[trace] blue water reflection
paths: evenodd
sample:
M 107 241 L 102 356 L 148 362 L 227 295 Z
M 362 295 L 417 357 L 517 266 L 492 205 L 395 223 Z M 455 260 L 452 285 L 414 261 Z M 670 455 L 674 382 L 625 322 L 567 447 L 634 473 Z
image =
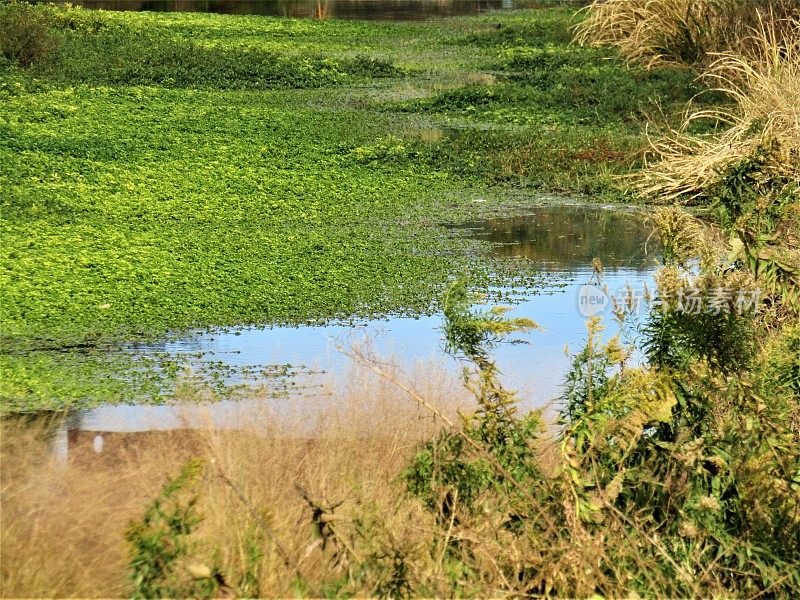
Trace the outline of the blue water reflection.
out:
M 527 344 L 502 345 L 494 354 L 507 386 L 524 391 L 523 398 L 530 406 L 543 406 L 559 396 L 561 383 L 572 361 L 564 346 L 574 352 L 583 347 L 586 336 L 586 317 L 579 309 L 580 288 L 596 279 L 590 262 L 595 255 L 604 259 L 603 283 L 612 295 L 630 286 L 641 294 L 653 285 L 655 257 L 646 253 L 645 243 L 650 231 L 640 215 L 601 207 L 539 207 L 526 216 L 488 220 L 466 226 L 470 235 L 495 243 L 490 252 L 498 256 L 527 258 L 551 274 L 554 284 L 519 295 L 511 315 L 535 320 L 544 330 L 517 336 Z M 189 357 L 196 362 L 220 362 L 235 370 L 256 364 L 303 365 L 307 371 L 342 377 L 352 366 L 350 359 L 336 348 L 369 341 L 373 351 L 412 371 L 415 364 L 438 364 L 446 370 L 458 372 L 462 365 L 443 352 L 441 314 L 427 316 L 389 318 L 358 323 L 295 327 L 251 327 L 222 332 L 201 333 L 159 346 L 158 350 L 179 357 Z M 104 431 L 130 431 L 206 425 L 210 422 L 219 427 L 232 426 L 253 403 L 226 401 L 199 407 L 195 415 L 191 407 L 104 406 L 79 414 L 79 428 Z M 617 333 L 608 304 L 602 314 L 607 319 L 607 337 Z M 314 386 L 299 392 L 313 395 Z M 306 383 L 315 379 L 313 375 L 305 376 Z

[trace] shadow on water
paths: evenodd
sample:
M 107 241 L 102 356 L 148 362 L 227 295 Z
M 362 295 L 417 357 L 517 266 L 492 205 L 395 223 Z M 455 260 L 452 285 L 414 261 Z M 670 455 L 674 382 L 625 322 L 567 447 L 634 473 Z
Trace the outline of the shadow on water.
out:
M 522 391 L 523 402 L 530 406 L 544 406 L 556 399 L 572 358 L 564 352 L 565 344 L 575 353 L 585 341 L 585 316 L 578 307 L 583 286 L 593 280 L 592 259 L 600 256 L 604 265 L 604 282 L 611 296 L 624 292 L 629 286 L 638 291 L 651 288 L 657 258 L 644 252 L 650 229 L 640 213 L 608 208 L 550 205 L 531 209 L 527 215 L 483 220 L 453 227 L 458 232 L 491 243 L 486 250 L 494 256 L 524 258 L 552 275 L 548 280 L 557 284 L 524 290 L 498 290 L 516 299 L 512 315 L 534 319 L 544 330 L 522 336 L 528 344 L 500 346 L 494 354 L 508 386 Z M 165 353 L 177 361 L 186 360 L 196 372 L 211 363 L 224 366 L 231 375 L 255 365 L 305 365 L 308 369 L 295 397 L 313 407 L 324 401 L 321 373 L 346 378 L 351 363 L 336 347 L 368 339 L 377 355 L 389 356 L 406 369 L 419 364 L 438 364 L 451 373 L 460 372 L 461 364 L 443 353 L 440 314 L 411 317 L 394 317 L 344 324 L 293 327 L 283 326 L 244 327 L 231 330 L 202 332 L 175 341 L 137 349 L 143 353 Z M 103 452 L 105 436 L 113 432 L 116 440 L 120 433 L 207 427 L 234 429 L 263 417 L 264 399 L 260 399 L 228 400 L 212 403 L 149 406 L 109 404 L 90 410 L 72 412 L 53 433 L 55 451 L 67 455 L 71 444 L 90 445 L 93 452 Z M 609 336 L 617 333 L 607 318 Z M 610 314 L 610 305 L 600 314 Z
M 89 8 L 123 11 L 188 12 L 199 12 L 229 14 L 245 14 L 302 18 L 325 19 L 332 18 L 343 19 L 401 21 L 412 21 L 453 16 L 472 15 L 491 10 L 529 8 L 539 7 L 542 3 L 531 0 L 78 0 L 75 4 Z

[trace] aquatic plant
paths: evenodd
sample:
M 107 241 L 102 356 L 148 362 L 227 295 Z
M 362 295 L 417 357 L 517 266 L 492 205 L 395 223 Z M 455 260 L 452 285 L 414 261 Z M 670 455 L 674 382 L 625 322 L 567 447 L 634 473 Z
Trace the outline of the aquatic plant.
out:
M 241 16 L 104 12 L 40 5 L 23 9 L 44 18 L 60 46 L 49 58 L 25 68 L 6 62 L 0 69 L 0 204 L 3 216 L 0 282 L 0 313 L 4 411 L 90 403 L 92 398 L 126 399 L 115 368 L 103 375 L 104 353 L 133 340 L 154 340 L 169 332 L 247 324 L 320 322 L 330 318 L 428 312 L 435 308 L 450 272 L 466 272 L 485 283 L 488 272 L 505 272 L 462 250 L 473 245 L 450 235 L 442 225 L 477 211 L 476 193 L 498 205 L 510 198 L 507 187 L 485 188 L 488 183 L 624 198 L 612 176 L 629 170 L 641 160 L 644 132 L 631 117 L 650 96 L 663 97 L 665 104 L 686 101 L 683 75 L 634 73 L 595 50 L 566 48 L 571 10 L 556 8 L 524 15 L 503 14 L 501 30 L 490 26 L 494 17 L 412 24 L 309 21 Z M 477 69 L 519 72 L 518 80 L 460 90 L 444 91 L 452 79 L 459 88 Z M 470 126 L 428 141 L 409 131 L 410 125 L 464 118 Z M 632 91 L 642 82 L 644 91 L 596 106 L 597 90 L 612 85 Z M 569 106 L 558 107 L 571 78 L 579 78 L 582 91 Z M 407 88 L 428 98 L 413 105 L 397 102 Z M 545 47 L 541 64 L 514 63 L 539 51 L 525 49 Z M 516 33 L 495 40 L 504 27 Z

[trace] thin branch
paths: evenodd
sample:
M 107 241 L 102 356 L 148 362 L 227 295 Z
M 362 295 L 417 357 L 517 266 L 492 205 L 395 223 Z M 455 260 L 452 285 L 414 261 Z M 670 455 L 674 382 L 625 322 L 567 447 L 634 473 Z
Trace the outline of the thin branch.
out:
M 533 497 L 503 466 L 494 455 L 482 445 L 465 433 L 435 407 L 413 389 L 401 381 L 395 376 L 379 367 L 375 366 L 375 363 L 353 348 L 347 349 L 337 345 L 337 350 L 391 383 L 403 391 L 419 404 L 441 419 L 452 431 L 458 435 L 491 464 L 498 474 L 509 482 L 536 511 L 538 516 L 542 518 L 552 530 L 557 532 L 558 528 L 552 517 L 542 510 L 537 501 Z

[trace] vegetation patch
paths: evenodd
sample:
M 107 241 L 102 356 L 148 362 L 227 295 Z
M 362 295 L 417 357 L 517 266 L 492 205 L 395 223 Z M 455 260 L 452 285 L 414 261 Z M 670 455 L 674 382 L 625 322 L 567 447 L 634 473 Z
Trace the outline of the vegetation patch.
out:
M 421 154 L 439 168 L 456 171 L 460 176 L 475 175 L 492 183 L 504 182 L 571 193 L 601 194 L 607 199 L 623 199 L 627 193 L 614 183 L 614 177 L 642 166 L 646 148 L 642 141 L 643 126 L 652 121 L 677 124 L 686 103 L 693 98 L 700 107 L 727 103 L 725 96 L 710 91 L 686 68 L 665 68 L 649 71 L 642 68 L 625 68 L 615 52 L 602 48 L 582 48 L 571 44 L 564 17 L 557 21 L 545 16 L 529 24 L 512 21 L 507 26 L 471 36 L 467 40 L 488 50 L 483 71 L 492 74 L 492 79 L 438 92 L 430 96 L 400 104 L 399 110 L 434 115 L 450 124 L 454 132 Z M 697 128 L 713 126 L 714 119 L 694 123 Z M 466 44 L 462 38 L 453 43 Z
M 487 272 L 508 273 L 464 250 L 475 246 L 455 238 L 442 225 L 473 209 L 476 193 L 502 203 L 511 185 L 619 200 L 630 196 L 613 178 L 641 164 L 646 141 L 641 118 L 653 106 L 671 107 L 697 90 L 686 72 L 629 70 L 606 51 L 568 46 L 574 11 L 560 8 L 422 23 L 325 22 L 238 16 L 98 12 L 74 8 L 7 3 L 0 8 L 4 62 L 0 69 L 0 206 L 2 210 L 2 346 L 8 374 L 3 393 L 6 408 L 52 406 L 56 398 L 121 398 L 120 393 L 94 393 L 52 383 L 76 381 L 40 366 L 69 364 L 58 357 L 25 354 L 87 348 L 98 351 L 193 328 L 309 321 L 431 311 L 453 273 L 468 273 L 485 283 Z M 29 60 L 8 44 L 23 39 L 53 41 Z M 413 131 L 430 126 L 442 133 L 428 138 Z M 399 102 L 407 90 L 422 100 Z M 98 363 L 91 357 L 86 368 L 93 373 Z
M 464 391 L 439 384 L 432 371 L 407 378 L 365 349 L 348 351 L 357 364 L 350 390 L 324 408 L 261 402 L 263 417 L 237 423 L 241 430 L 98 432 L 73 428 L 61 415 L 13 415 L 0 421 L 3 479 L 0 593 L 5 596 L 260 597 L 797 597 L 800 593 L 800 181 L 797 157 L 798 53 L 795 22 L 766 24 L 747 39 L 745 55 L 732 48 L 710 63 L 703 42 L 658 54 L 645 38 L 637 38 L 633 57 L 653 67 L 664 59 L 710 65 L 706 74 L 731 101 L 729 123 L 714 109 L 673 128 L 667 107 L 667 138 L 654 138 L 646 170 L 637 172 L 636 146 L 648 142 L 639 119 L 646 93 L 678 104 L 687 70 L 626 71 L 620 61 L 604 61 L 605 50 L 559 48 L 552 28 L 566 27 L 568 12 L 553 11 L 551 24 L 524 29 L 549 40 L 541 45 L 498 33 L 521 17 L 491 17 L 403 27 L 378 26 L 368 42 L 408 65 L 428 62 L 439 78 L 411 74 L 396 86 L 371 72 L 372 87 L 250 90 L 184 85 L 74 84 L 45 73 L 14 48 L 1 72 L 0 187 L 2 206 L 3 409 L 21 411 L 83 400 L 82 378 L 103 380 L 101 392 L 126 398 L 91 359 L 100 346 L 193 326 L 312 320 L 344 315 L 426 310 L 441 296 L 446 350 L 464 363 Z M 604 338 L 601 317 L 588 318 L 586 344 L 574 357 L 551 429 L 540 411 L 526 411 L 500 377 L 492 350 L 511 335 L 538 327 L 499 308 L 476 308 L 470 286 L 482 263 L 466 256 L 464 241 L 442 236 L 441 220 L 455 217 L 489 180 L 610 193 L 603 176 L 628 171 L 634 194 L 663 203 L 652 215 L 663 258 L 645 309 L 634 291 L 612 303 L 613 320 L 636 336 Z M 295 33 L 328 31 L 332 47 L 361 26 L 190 17 L 106 16 L 102 27 L 134 28 L 160 22 L 158 35 L 212 30 L 207 37 L 249 41 L 270 30 L 281 45 Z M 177 395 L 190 401 L 219 397 L 189 380 Z M 604 23 L 606 12 L 635 2 L 594 3 L 588 17 Z M 91 357 L 83 363 L 54 360 L 72 346 Z M 642 13 L 668 40 L 675 23 Z M 437 135 L 405 134 L 421 122 L 436 125 Z M 593 97 L 616 88 L 631 91 L 630 100 Z M 648 0 L 644 8 L 685 8 L 687 3 Z M 689 13 L 678 22 L 681 35 L 697 33 Z M 689 3 L 699 7 L 747 7 L 732 1 Z M 594 259 L 593 283 L 604 288 L 603 264 Z M 547 252 L 564 252 L 555 226 Z M 713 227 L 679 206 L 692 203 Z M 447 286 L 456 269 L 474 274 Z
M 35 68 L 36 73 L 64 83 L 90 83 L 96 85 L 149 85 L 225 89 L 267 89 L 279 87 L 297 88 L 316 87 L 354 80 L 396 76 L 403 72 L 384 60 L 365 56 L 340 59 L 308 54 L 289 56 L 254 45 L 229 45 L 201 43 L 165 30 L 117 26 L 104 17 L 97 18 L 89 11 L 73 9 L 63 10 L 50 7 L 31 7 L 24 2 L 4 6 L 0 15 L 0 49 L 3 55 L 24 67 Z

